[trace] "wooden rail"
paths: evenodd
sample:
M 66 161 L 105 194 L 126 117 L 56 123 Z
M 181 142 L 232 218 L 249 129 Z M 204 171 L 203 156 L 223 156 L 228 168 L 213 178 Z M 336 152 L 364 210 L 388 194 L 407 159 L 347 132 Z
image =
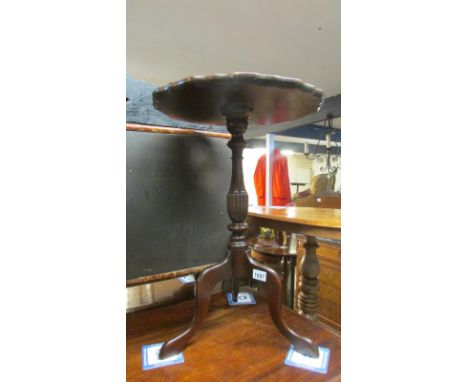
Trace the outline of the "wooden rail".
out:
M 176 134 L 198 135 L 208 137 L 227 139 L 231 139 L 231 134 L 227 133 L 211 132 L 209 131 L 177 128 L 175 127 L 162 126 L 146 125 L 131 123 L 126 123 L 126 130 L 129 131 L 150 132 L 153 133 Z
M 197 274 L 201 272 L 207 268 L 213 265 L 213 264 L 204 265 L 195 267 L 169 272 L 146 276 L 140 277 L 135 279 L 131 279 L 126 281 L 126 286 L 129 287 L 149 283 L 157 281 L 165 280 L 178 277 L 185 276 L 192 273 Z

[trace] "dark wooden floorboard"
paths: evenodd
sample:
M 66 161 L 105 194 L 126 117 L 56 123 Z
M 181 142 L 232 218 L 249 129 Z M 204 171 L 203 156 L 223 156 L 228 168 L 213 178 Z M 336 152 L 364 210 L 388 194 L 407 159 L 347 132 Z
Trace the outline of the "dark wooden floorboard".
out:
M 331 355 L 328 373 L 324 375 L 288 366 L 283 363 L 289 348 L 289 343 L 278 331 L 271 320 L 265 300 L 256 294 L 257 305 L 229 307 L 223 294 L 213 296 L 208 317 L 201 329 L 184 352 L 185 363 L 146 371 L 142 370 L 142 360 L 141 349 L 143 345 L 158 343 L 173 337 L 188 327 L 193 315 L 194 307 L 194 300 L 127 314 L 127 381 L 297 381 L 339 381 L 341 372 L 341 344 L 340 337 L 322 325 L 318 325 L 285 308 L 283 309 L 287 321 L 299 334 L 312 337 L 315 341 L 331 350 Z

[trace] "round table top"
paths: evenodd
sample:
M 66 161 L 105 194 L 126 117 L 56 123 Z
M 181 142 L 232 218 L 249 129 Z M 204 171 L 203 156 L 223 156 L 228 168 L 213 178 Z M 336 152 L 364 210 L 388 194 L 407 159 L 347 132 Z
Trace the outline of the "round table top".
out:
M 204 123 L 215 125 L 225 125 L 226 121 L 221 109 L 230 104 L 243 104 L 252 109 L 249 118 L 249 123 L 255 125 L 261 125 L 278 123 L 295 120 L 318 111 L 324 99 L 323 91 L 298 79 L 254 73 L 243 73 L 239 72 L 230 74 L 218 74 L 207 76 L 194 76 L 157 88 L 153 93 L 153 103 L 154 107 L 172 118 L 189 122 Z

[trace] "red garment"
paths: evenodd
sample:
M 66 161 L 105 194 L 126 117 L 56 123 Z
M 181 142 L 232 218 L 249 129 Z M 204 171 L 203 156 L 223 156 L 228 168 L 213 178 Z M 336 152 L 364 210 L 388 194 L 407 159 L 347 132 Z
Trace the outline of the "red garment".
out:
M 277 206 L 286 206 L 291 200 L 291 195 L 287 163 L 287 159 L 278 149 L 274 149 L 274 160 L 272 186 L 272 205 Z M 258 201 L 258 205 L 265 206 L 266 188 L 266 155 L 264 154 L 259 158 L 254 175 L 254 180 Z

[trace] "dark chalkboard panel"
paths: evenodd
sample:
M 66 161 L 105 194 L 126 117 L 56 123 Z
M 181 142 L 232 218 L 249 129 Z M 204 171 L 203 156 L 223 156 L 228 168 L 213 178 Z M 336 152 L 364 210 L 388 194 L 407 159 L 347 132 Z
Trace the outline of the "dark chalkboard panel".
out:
M 226 227 L 230 222 L 226 209 L 226 195 L 230 182 L 231 168 L 230 151 L 227 147 L 225 139 L 196 136 L 161 134 L 127 131 L 127 280 L 180 270 L 220 261 L 225 257 L 230 233 Z

